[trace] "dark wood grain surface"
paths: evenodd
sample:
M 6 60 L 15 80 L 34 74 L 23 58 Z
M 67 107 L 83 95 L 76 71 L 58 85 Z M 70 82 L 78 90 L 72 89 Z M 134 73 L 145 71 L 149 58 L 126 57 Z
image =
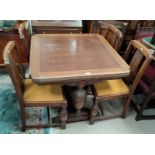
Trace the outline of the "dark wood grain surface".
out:
M 31 47 L 30 66 L 30 70 L 32 78 L 35 82 L 42 84 L 47 82 L 54 83 L 59 83 L 75 81 L 79 81 L 103 79 L 108 79 L 124 77 L 128 75 L 130 71 L 129 67 L 126 63 L 117 53 L 111 46 L 102 36 L 95 34 L 39 34 L 32 37 Z
M 82 21 L 80 20 L 32 20 L 32 26 L 45 26 L 60 27 L 82 27 Z
M 82 20 L 32 20 L 32 29 L 34 34 L 50 34 L 67 33 L 82 33 Z

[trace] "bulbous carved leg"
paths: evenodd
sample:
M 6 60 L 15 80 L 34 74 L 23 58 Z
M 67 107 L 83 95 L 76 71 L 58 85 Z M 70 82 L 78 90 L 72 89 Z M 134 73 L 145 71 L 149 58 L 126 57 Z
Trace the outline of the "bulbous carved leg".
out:
M 72 97 L 74 106 L 76 109 L 76 115 L 78 118 L 81 114 L 81 110 L 83 107 L 85 103 L 86 99 L 86 91 L 82 88 L 76 88 L 78 89 L 74 90 Z
M 89 122 L 91 125 L 94 124 L 96 115 L 97 115 L 99 108 L 97 103 L 96 102 L 92 108 Z
M 61 111 L 60 110 L 60 115 L 61 125 L 61 129 L 65 129 L 66 127 L 66 123 L 68 116 L 66 108 L 63 107 Z

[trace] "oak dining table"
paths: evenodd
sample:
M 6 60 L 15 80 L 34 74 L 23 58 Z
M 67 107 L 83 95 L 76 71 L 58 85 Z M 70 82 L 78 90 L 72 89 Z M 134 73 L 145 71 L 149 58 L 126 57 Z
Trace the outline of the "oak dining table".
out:
M 104 38 L 103 36 L 96 34 L 37 34 L 32 36 L 30 53 L 30 73 L 33 81 L 39 85 L 54 84 L 61 84 L 63 88 L 67 91 L 66 95 L 68 99 L 68 102 L 72 102 L 68 106 L 74 105 L 75 111 L 70 114 L 69 113 L 68 122 L 78 121 L 88 119 L 89 116 L 82 113 L 82 109 L 86 103 L 86 87 L 95 83 L 99 81 L 127 77 L 130 73 L 130 68 L 128 65 L 121 57 Z

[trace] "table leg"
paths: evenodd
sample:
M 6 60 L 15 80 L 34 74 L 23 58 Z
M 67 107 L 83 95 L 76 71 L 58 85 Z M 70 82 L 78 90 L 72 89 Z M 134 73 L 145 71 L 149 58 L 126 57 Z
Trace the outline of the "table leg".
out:
M 89 109 L 85 108 L 83 108 L 86 102 L 86 91 L 84 87 L 84 85 L 79 85 L 81 86 L 76 87 L 78 86 L 64 86 L 63 89 L 64 93 L 68 103 L 67 109 L 68 113 L 68 116 L 67 123 L 75 122 L 80 121 L 88 120 L 89 118 L 89 111 L 90 113 Z M 59 116 L 52 118 L 52 122 L 55 123 L 51 126 L 55 127 L 53 126 L 58 126 L 58 124 L 62 122 L 60 122 L 60 118 Z
M 86 101 L 86 89 L 85 91 L 84 86 L 81 85 L 79 86 L 75 89 L 73 91 L 72 96 L 72 100 L 73 104 L 76 109 L 76 117 L 80 117 L 81 115 L 81 109 L 83 108 Z

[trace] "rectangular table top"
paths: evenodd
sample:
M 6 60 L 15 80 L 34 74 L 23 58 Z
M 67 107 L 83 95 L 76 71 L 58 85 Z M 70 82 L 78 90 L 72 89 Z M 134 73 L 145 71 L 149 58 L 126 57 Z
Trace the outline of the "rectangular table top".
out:
M 49 82 L 50 83 L 57 83 L 66 81 L 71 82 L 69 81 L 91 80 L 100 78 L 101 79 L 105 79 L 120 78 L 129 75 L 130 69 L 126 63 L 103 37 L 97 34 L 37 34 L 32 37 L 31 45 L 30 58 L 30 72 L 33 80 L 36 82 L 41 84 Z

